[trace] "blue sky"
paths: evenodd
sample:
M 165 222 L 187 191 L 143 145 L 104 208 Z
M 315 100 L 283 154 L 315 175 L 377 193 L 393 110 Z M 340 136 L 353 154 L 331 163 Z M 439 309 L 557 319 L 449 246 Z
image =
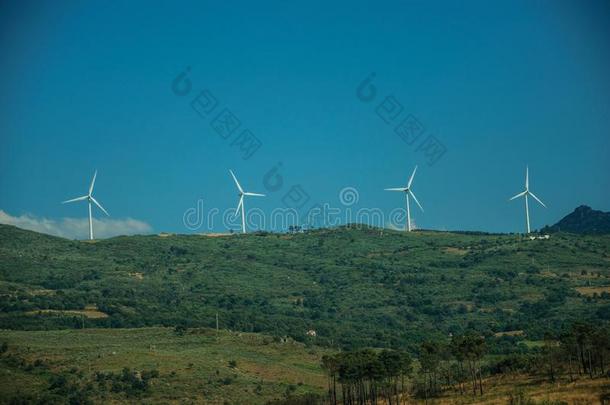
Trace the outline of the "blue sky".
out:
M 339 191 L 348 186 L 357 189 L 360 198 L 351 208 L 378 208 L 387 213 L 403 204 L 401 196 L 381 191 L 405 183 L 414 165 L 420 165 L 413 187 L 426 212 L 414 212 L 417 227 L 511 232 L 523 230 L 523 202 L 506 200 L 522 189 L 526 163 L 530 166 L 531 188 L 549 207 L 531 206 L 533 228 L 553 223 L 581 204 L 610 211 L 610 8 L 601 1 L 419 2 L 308 2 L 297 5 L 286 2 L 157 2 L 22 2 L 0 5 L 0 208 L 7 216 L 59 223 L 66 218 L 86 218 L 86 205 L 62 205 L 58 202 L 85 193 L 94 169 L 99 170 L 95 194 L 116 221 L 131 218 L 149 225 L 136 231 L 192 232 L 183 224 L 184 213 L 202 198 L 205 210 L 236 207 L 237 195 L 227 169 L 234 169 L 246 189 L 268 193 L 268 198 L 247 201 L 247 207 L 268 212 L 285 204 L 285 195 L 297 184 L 310 196 L 303 209 L 317 202 L 340 207 Z M 242 124 L 226 140 L 214 130 L 212 121 L 227 107 Z M 413 116 L 426 130 L 410 145 L 393 131 L 406 116 Z M 190 105 L 204 89 L 214 96 L 218 106 L 203 118 Z M 238 146 L 242 130 L 250 130 L 262 145 L 248 160 Z M 419 145 L 431 135 L 447 150 L 434 165 Z M 390 95 L 403 108 L 389 125 L 377 112 Z M 367 103 L 357 97 L 357 87 L 374 71 L 375 98 Z M 173 81 L 189 67 L 190 93 L 180 96 L 173 91 Z M 279 163 L 283 186 L 271 191 L 264 175 Z

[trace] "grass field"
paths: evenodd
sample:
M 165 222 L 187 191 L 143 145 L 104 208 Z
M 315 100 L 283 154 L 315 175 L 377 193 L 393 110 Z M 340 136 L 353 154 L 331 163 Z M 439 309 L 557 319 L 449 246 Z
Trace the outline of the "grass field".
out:
M 0 397 L 5 399 L 20 395 L 46 392 L 52 375 L 65 374 L 83 384 L 95 380 L 94 372 L 109 372 L 120 373 L 124 367 L 139 371 L 157 369 L 160 376 L 152 380 L 149 390 L 140 397 L 144 400 L 154 402 L 180 403 L 185 400 L 201 403 L 229 402 L 236 403 L 262 403 L 275 398 L 283 398 L 286 393 L 322 392 L 326 380 L 319 366 L 320 358 L 325 351 L 317 347 L 307 348 L 302 344 L 291 341 L 284 343 L 274 342 L 272 338 L 255 334 L 221 331 L 217 334 L 214 329 L 193 329 L 180 336 L 170 328 L 143 328 L 139 329 L 95 329 L 25 332 L 19 331 L 0 331 L 0 341 L 8 343 L 8 350 L 3 356 L 3 365 L 0 369 Z M 129 400 L 129 396 L 96 390 L 93 398 L 99 401 Z M 23 359 L 24 365 L 9 365 L 6 357 Z M 36 360 L 42 360 L 44 367 L 32 367 Z

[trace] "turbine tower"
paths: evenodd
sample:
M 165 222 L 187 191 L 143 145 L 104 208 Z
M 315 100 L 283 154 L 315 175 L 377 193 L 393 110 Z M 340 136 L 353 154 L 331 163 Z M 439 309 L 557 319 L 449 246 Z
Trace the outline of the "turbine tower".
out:
M 529 213 L 528 196 L 531 196 L 533 198 L 544 207 L 546 208 L 546 205 L 535 195 L 529 190 L 529 171 L 526 165 L 525 189 L 524 191 L 516 195 L 509 199 L 509 201 L 524 196 L 525 202 L 526 226 L 527 234 L 531 233 L 530 232 L 530 220 Z
M 407 231 L 410 232 L 411 230 L 410 201 L 410 196 L 412 197 L 422 211 L 425 212 L 423 208 L 412 191 L 411 187 L 415 174 L 417 170 L 417 166 L 416 165 L 409 179 L 406 187 L 396 188 L 387 188 L 383 190 L 388 191 L 395 191 L 404 192 L 406 197 L 407 219 Z
M 79 197 L 69 200 L 61 202 L 62 204 L 80 201 L 87 200 L 88 202 L 89 226 L 89 239 L 92 240 L 94 239 L 93 233 L 92 212 L 92 203 L 96 205 L 108 216 L 110 215 L 92 195 L 97 173 L 97 170 L 96 170 L 90 185 L 89 190 L 87 195 Z
M 242 233 L 246 233 L 245 215 L 244 198 L 246 196 L 250 196 L 263 197 L 266 195 L 262 194 L 249 192 L 245 192 L 242 188 L 236 177 L 232 171 L 233 170 L 229 170 L 230 173 L 238 189 L 239 201 L 235 214 L 236 216 L 241 208 L 242 226 Z

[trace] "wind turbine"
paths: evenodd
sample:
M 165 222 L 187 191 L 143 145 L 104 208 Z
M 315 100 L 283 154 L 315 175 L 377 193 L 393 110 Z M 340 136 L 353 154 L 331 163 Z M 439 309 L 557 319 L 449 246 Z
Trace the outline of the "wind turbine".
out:
M 529 171 L 526 165 L 525 189 L 524 191 L 516 195 L 509 199 L 509 201 L 524 196 L 525 200 L 526 225 L 528 235 L 530 232 L 530 220 L 529 213 L 528 196 L 531 196 L 533 198 L 544 207 L 546 208 L 546 205 L 535 195 L 529 190 Z
M 409 179 L 408 183 L 406 187 L 396 188 L 387 188 L 383 190 L 388 191 L 395 191 L 404 192 L 406 197 L 407 219 L 407 231 L 411 232 L 411 226 L 410 205 L 410 201 L 409 197 L 411 196 L 417 204 L 423 213 L 425 211 L 412 191 L 411 187 L 415 174 L 417 170 L 417 166 L 416 165 Z
M 97 174 L 97 170 L 96 170 L 90 185 L 89 190 L 87 195 L 68 200 L 62 202 L 62 204 L 80 201 L 87 200 L 88 202 L 89 224 L 89 239 L 92 240 L 94 239 L 93 233 L 92 214 L 92 203 L 96 205 L 108 216 L 110 216 L 109 214 L 93 196 L 92 194 Z
M 263 197 L 266 195 L 262 194 L 249 192 L 244 192 L 241 186 L 231 169 L 229 171 L 238 189 L 239 201 L 238 205 L 235 212 L 236 216 L 241 208 L 242 226 L 242 233 L 246 233 L 245 217 L 244 196 L 250 196 Z

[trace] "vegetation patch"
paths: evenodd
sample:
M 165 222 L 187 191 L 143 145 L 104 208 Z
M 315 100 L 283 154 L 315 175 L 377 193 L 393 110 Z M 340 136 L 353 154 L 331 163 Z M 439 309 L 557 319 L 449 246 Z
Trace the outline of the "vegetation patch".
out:
M 590 287 L 577 287 L 575 288 L 578 293 L 587 296 L 606 296 L 607 299 L 610 299 L 610 286 L 592 286 Z

